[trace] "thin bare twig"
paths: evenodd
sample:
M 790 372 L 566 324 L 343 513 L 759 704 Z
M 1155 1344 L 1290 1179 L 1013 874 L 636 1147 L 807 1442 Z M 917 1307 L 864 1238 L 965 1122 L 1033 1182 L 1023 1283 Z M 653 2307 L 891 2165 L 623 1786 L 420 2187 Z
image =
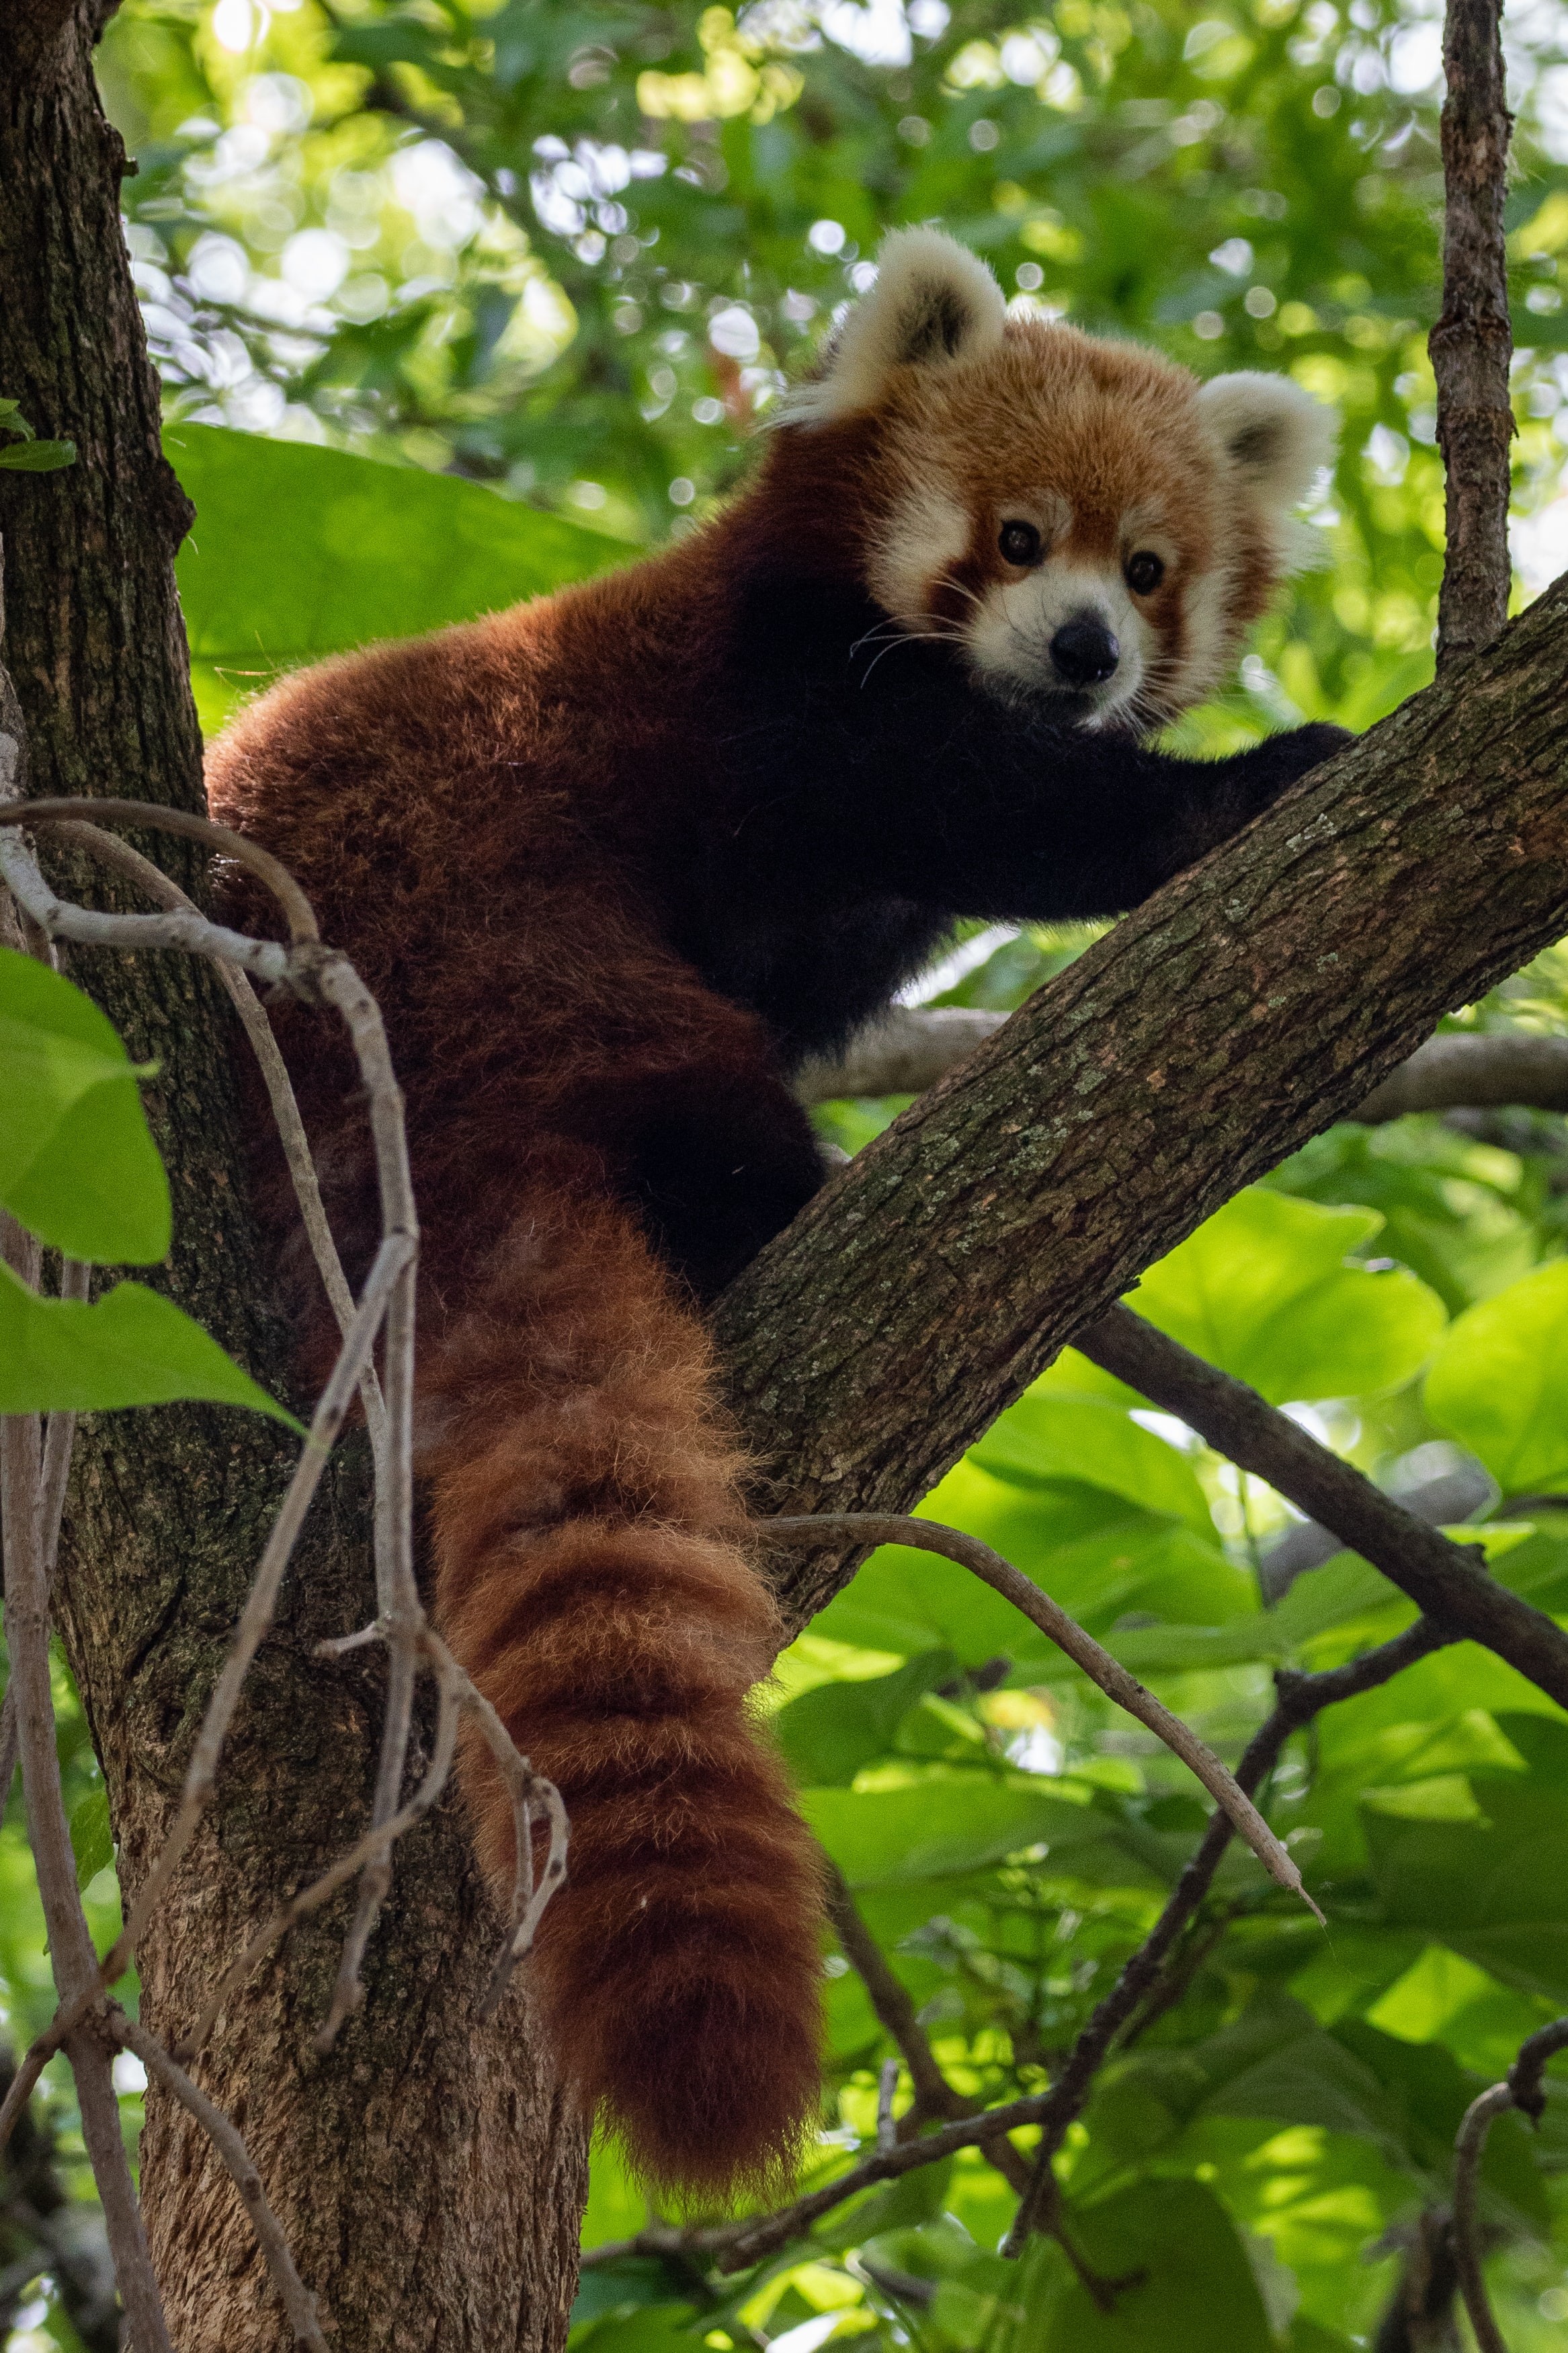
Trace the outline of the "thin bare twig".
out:
M 386 1323 L 386 1441 L 380 1471 L 376 1557 L 379 1618 L 389 1651 L 388 1689 L 372 1815 L 373 1828 L 381 1828 L 396 1818 L 406 1762 L 420 1641 L 426 1618 L 415 1582 L 412 1554 L 412 1415 L 416 1307 L 415 1266 L 411 1258 L 393 1293 Z M 318 2051 L 330 2050 L 344 2021 L 363 2001 L 361 1965 L 392 1879 L 392 1842 L 365 1866 L 328 2015 L 315 2039 Z
M 1522 2043 L 1506 2081 L 1490 2087 L 1471 2103 L 1461 2123 L 1455 2145 L 1453 2240 L 1460 2289 L 1481 2353 L 1509 2353 L 1490 2306 L 1482 2270 L 1478 2211 L 1479 2172 L 1491 2124 L 1502 2112 L 1515 2106 L 1538 2125 L 1545 2105 L 1544 2068 L 1551 2057 L 1568 2047 L 1568 2017 L 1539 2029 Z
M 1219 1758 L 1043 1590 L 988 1546 L 971 1535 L 930 1521 L 890 1514 L 847 1513 L 774 1518 L 754 1524 L 763 1541 L 810 1542 L 841 1535 L 868 1543 L 897 1543 L 954 1560 L 1009 1600 L 1083 1670 L 1107 1695 L 1156 1735 L 1200 1779 L 1274 1880 L 1323 1918 L 1303 1885 L 1300 1870 Z
M 78 2003 L 79 2018 L 64 2042 L 77 2087 L 84 2140 L 103 2211 L 118 2281 L 137 2353 L 173 2353 L 126 2156 L 109 2052 L 100 2035 L 99 2020 L 87 2014 L 97 1987 L 97 1960 L 80 1900 L 60 1783 L 48 1657 L 49 1614 L 41 1518 L 42 1434 L 37 1414 L 0 1416 L 0 1529 L 6 1571 L 5 1630 L 28 1824 L 56 1988 L 62 2003 Z M 23 1282 L 37 1285 L 38 1246 L 6 1217 L 0 1217 L 7 1258 Z
M 826 2185 L 772 2214 L 687 2231 L 658 2223 L 622 2242 L 605 2242 L 583 2255 L 584 2271 L 648 2253 L 710 2255 L 722 2272 L 745 2269 L 805 2232 L 824 2214 L 869 2187 L 1016 2129 L 1042 2126 L 1037 2159 L 1037 2204 L 1022 2206 L 1002 2252 L 1016 2255 L 1056 2197 L 1052 2161 L 1091 2091 L 1097 2073 L 1206 1895 L 1234 1831 L 1228 1817 L 1216 1811 L 1154 1926 L 1078 2037 L 1066 2065 L 1047 2091 L 1004 2104 L 890 2151 L 874 2152 Z M 1276 1672 L 1276 1709 L 1254 1735 L 1237 1767 L 1237 1781 L 1249 1792 L 1262 1785 L 1290 1736 L 1324 1708 L 1377 1688 L 1452 1637 L 1424 1621 L 1341 1668 L 1312 1673 Z
M 1439 600 L 1437 651 L 1438 667 L 1468 658 L 1492 640 L 1506 620 L 1510 577 L 1507 529 L 1512 418 L 1509 385 L 1512 342 L 1509 310 L 1504 207 L 1511 118 L 1508 112 L 1500 36 L 1501 0 L 1448 0 L 1443 45 L 1447 92 L 1440 126 L 1446 196 L 1443 311 L 1428 339 L 1437 391 L 1437 433 L 1446 465 L 1447 550 Z
M 225 960 L 217 965 L 218 976 L 236 1008 L 261 1072 L 310 1247 L 341 1332 L 346 1334 L 353 1323 L 355 1304 L 326 1215 L 314 1163 L 288 1071 L 265 1010 L 246 973 Z M 128 879 L 165 910 L 201 912 L 172 879 L 132 846 L 93 824 L 61 819 L 48 828 L 53 837 L 83 850 Z M 385 1416 L 379 1381 L 373 1363 L 363 1367 L 360 1393 L 374 1449 L 385 1442 Z
M 915 2100 L 900 2122 L 898 2137 L 908 2138 L 930 2117 L 956 2121 L 983 2113 L 983 2104 L 965 2099 L 948 2081 L 920 2023 L 914 2003 L 866 1924 L 840 1872 L 829 1862 L 827 1868 L 827 1913 L 845 1953 L 861 1978 L 878 2021 L 896 2045 L 910 2073 Z M 1003 2135 L 982 2144 L 984 2155 L 1021 2195 L 1032 2176 L 1029 2160 Z
M 256 841 L 206 818 L 163 805 L 120 798 L 39 797 L 0 811 L 0 824 L 30 828 L 59 821 L 136 827 L 191 839 L 245 868 L 262 882 L 279 904 L 293 944 L 319 943 L 320 935 L 314 913 L 302 889 L 285 867 Z
M 26 818 L 10 807 L 0 806 L 0 873 L 26 914 L 46 937 L 93 946 L 171 949 L 226 960 L 271 983 L 289 984 L 308 996 L 311 955 L 271 942 L 253 940 L 199 916 L 179 912 L 155 915 L 105 914 L 60 901 L 45 880 L 26 846 L 10 828 Z M 6 778 L 0 769 L 0 796 L 5 792 Z
M 153 1909 L 174 1875 L 215 1788 L 218 1760 L 251 1662 L 272 1622 L 281 1585 L 295 1543 L 355 1389 L 361 1364 L 369 1356 L 388 1298 L 413 1253 L 415 1244 L 406 1234 L 392 1234 L 382 1242 L 366 1281 L 354 1324 L 319 1400 L 307 1437 L 258 1567 L 231 1649 L 205 1714 L 186 1776 L 174 1824 L 137 1895 L 120 1936 L 102 1965 L 101 1983 L 108 1986 L 127 1966 Z
M 507 1931 L 478 2011 L 481 2023 L 495 2015 L 513 1969 L 529 1952 L 543 1912 L 566 1876 L 569 1828 L 565 1807 L 554 1784 L 536 1774 L 528 1759 L 521 1754 L 494 1706 L 461 1670 L 435 1630 L 427 1630 L 426 1639 L 434 1655 L 464 1677 L 465 1699 L 507 1787 L 513 1809 L 516 1835 L 516 1877 Z M 543 1814 L 549 1830 L 544 1864 L 534 1877 L 531 1819 L 536 1807 Z
M 1074 1335 L 1073 1345 L 1163 1409 L 1178 1417 L 1239 1468 L 1260 1476 L 1310 1518 L 1329 1528 L 1455 1636 L 1483 1642 L 1558 1703 L 1568 1707 L 1568 1636 L 1548 1617 L 1487 1576 L 1474 1547 L 1456 1543 L 1419 1520 L 1241 1381 L 1213 1367 L 1122 1304 Z
M 195 2021 L 174 2046 L 174 2059 L 186 2062 L 198 2052 L 226 2003 L 285 1934 L 327 1902 L 337 1890 L 376 1863 L 437 1802 L 448 1779 L 455 1747 L 458 1718 L 464 1696 L 458 1676 L 440 1673 L 440 1704 L 430 1764 L 417 1789 L 401 1810 L 371 1827 L 357 1842 L 278 1911 L 259 1928 L 221 1977 Z
M 240 2132 L 225 2112 L 203 2093 L 154 2037 L 114 2005 L 110 2007 L 105 2026 L 116 2041 L 141 2060 L 150 2075 L 155 2077 L 200 2123 L 232 2178 L 249 2217 L 264 2257 L 298 2342 L 310 2347 L 314 2353 L 330 2353 L 313 2295 L 303 2285 L 285 2236 L 267 2200 L 263 2184 Z
M 1507 2083 L 1496 2084 L 1479 2095 L 1466 2111 L 1455 2145 L 1454 2241 L 1460 2289 L 1481 2353 L 1510 2353 L 1490 2308 L 1480 2264 L 1476 2206 L 1480 2161 L 1493 2119 L 1514 2104 Z

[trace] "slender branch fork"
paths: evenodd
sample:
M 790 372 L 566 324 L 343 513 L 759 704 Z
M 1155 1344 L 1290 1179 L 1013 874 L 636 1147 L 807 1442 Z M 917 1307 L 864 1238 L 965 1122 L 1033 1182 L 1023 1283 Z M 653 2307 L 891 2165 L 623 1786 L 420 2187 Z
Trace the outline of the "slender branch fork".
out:
M 513 1900 L 481 2009 L 491 2015 L 565 1873 L 567 1821 L 558 1792 L 521 1757 L 503 1724 L 426 1620 L 414 1576 L 412 1427 L 417 1229 L 400 1095 L 379 1010 L 348 958 L 321 944 L 309 902 L 287 871 L 242 838 L 192 816 L 135 802 L 9 800 L 20 745 L 0 733 L 0 875 L 37 944 L 64 940 L 119 948 L 174 947 L 214 960 L 258 1053 L 312 1250 L 342 1336 L 195 1741 L 174 1821 L 110 1952 L 97 1957 L 80 1904 L 59 1787 L 47 1670 L 48 1589 L 62 1514 L 74 1417 L 0 1419 L 0 1460 L 12 1679 L 0 1734 L 0 1765 L 19 1753 L 59 2003 L 50 2025 L 26 2053 L 0 2108 L 1 2147 L 53 2052 L 65 2050 L 78 2082 L 84 2128 L 137 2353 L 168 2353 L 169 2338 L 124 2153 L 110 2066 L 115 2048 L 129 2050 L 200 2123 L 235 2181 L 297 2341 L 326 2352 L 321 2323 L 237 2129 L 185 2073 L 226 2001 L 288 1931 L 356 1879 L 359 1892 L 317 2048 L 326 2050 L 363 1999 L 361 1966 L 390 1881 L 394 1846 L 435 1806 L 449 1778 L 460 1714 L 469 1713 L 500 1767 L 514 1808 L 517 1860 Z M 109 1999 L 186 1853 L 208 1803 L 248 1670 L 272 1623 L 293 1546 L 356 1390 L 364 1408 L 375 1464 L 376 1617 L 371 1625 L 320 1647 L 326 1656 L 380 1643 L 389 1651 L 388 1695 L 370 1826 L 363 1837 L 270 1917 L 222 1972 L 173 2053 Z M 335 1012 L 349 1030 L 365 1092 L 380 1193 L 382 1240 L 356 1303 L 342 1269 L 286 1069 L 247 972 Z M 102 828 L 102 820 L 186 834 L 245 865 L 271 889 L 289 923 L 289 944 L 251 939 L 209 922 L 156 866 Z M 163 912 L 108 915 L 59 900 L 21 836 L 21 827 L 52 830 L 137 885 Z M 434 1676 L 439 1704 L 431 1756 L 416 1788 L 405 1799 L 416 1683 L 421 1670 Z M 25 1281 L 39 1285 L 42 1252 L 7 1219 L 7 1258 Z M 86 1297 L 88 1270 L 67 1262 L 61 1293 Z M 535 1870 L 535 1825 L 548 1835 L 544 1862 Z M 372 1360 L 384 1339 L 384 1391 Z
M 1275 1881 L 1323 1918 L 1306 1893 L 1299 1868 L 1221 1760 L 1038 1587 L 980 1540 L 933 1522 L 900 1514 L 850 1513 L 774 1518 L 761 1524 L 759 1533 L 766 1542 L 816 1542 L 838 1534 L 868 1544 L 894 1543 L 934 1553 L 956 1561 L 1006 1599 L 1043 1631 L 1109 1696 L 1149 1728 L 1197 1776 Z
M 1488 2137 L 1494 2119 L 1510 2108 L 1517 2108 L 1537 2126 L 1545 2109 L 1544 2069 L 1551 2057 L 1568 2048 L 1568 2016 L 1543 2027 L 1524 2041 L 1505 2081 L 1480 2094 L 1467 2111 L 1455 2141 L 1453 2234 L 1459 2286 L 1481 2353 L 1509 2353 L 1490 2307 L 1482 2272 L 1479 2208 L 1479 2172 Z
M 587 2252 L 583 2260 L 587 2270 L 648 2254 L 707 2257 L 723 2273 L 747 2269 L 808 2232 L 825 2215 L 867 2189 L 970 2147 L 988 2148 L 1011 2131 L 1037 2129 L 1034 2178 L 1002 2252 L 1017 2254 L 1034 2229 L 1048 2227 L 1057 2186 L 1051 2163 L 1089 2097 L 1099 2071 L 1118 2044 L 1131 2039 L 1204 1903 L 1235 1830 L 1230 1816 L 1217 1810 L 1158 1919 L 1082 2030 L 1059 2073 L 1048 2088 L 955 2120 L 931 2133 L 879 2148 L 780 2211 L 721 2225 L 686 2230 L 660 2224 Z M 1287 1740 L 1324 1708 L 1374 1689 L 1452 1637 L 1420 1620 L 1405 1632 L 1341 1668 L 1308 1675 L 1283 1669 L 1276 1672 L 1276 1706 L 1247 1746 L 1234 1778 L 1242 1791 L 1254 1792 L 1276 1764 Z

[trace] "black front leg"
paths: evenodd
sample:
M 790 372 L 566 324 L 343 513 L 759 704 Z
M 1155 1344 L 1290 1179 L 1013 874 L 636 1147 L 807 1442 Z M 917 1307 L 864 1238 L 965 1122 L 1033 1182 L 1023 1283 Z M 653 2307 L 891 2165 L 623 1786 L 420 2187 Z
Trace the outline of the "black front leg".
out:
M 936 640 L 883 641 L 874 607 L 784 583 L 759 613 L 754 658 L 725 744 L 734 799 L 724 831 L 736 849 L 738 902 L 780 908 L 896 900 L 937 914 L 1043 920 L 1114 914 L 1131 907 L 1268 807 L 1286 788 L 1351 740 L 1340 728 L 1317 723 L 1278 735 L 1231 757 L 1210 761 L 1170 757 L 1121 733 L 1068 726 L 1049 699 L 1012 706 L 979 683 L 961 655 Z
M 900 699 L 883 694 L 820 733 L 816 777 L 779 807 L 793 834 L 784 860 L 808 852 L 870 889 L 966 915 L 1041 920 L 1116 914 L 1136 904 L 1269 807 L 1287 788 L 1352 740 L 1341 728 L 1317 723 L 1279 734 L 1227 759 L 1193 760 L 1163 754 L 1119 732 L 1064 727 L 1047 715 L 1002 706 L 951 663 L 925 657 Z
M 1125 768 L 1112 755 L 1098 772 L 1106 787 L 1106 812 L 1119 809 L 1129 828 L 1126 839 L 1106 844 L 1103 857 L 1082 828 L 1075 828 L 1078 857 L 1064 861 L 1064 883 L 1069 868 L 1083 902 L 1070 912 L 1084 914 L 1121 912 L 1137 903 L 1231 837 L 1274 803 L 1288 788 L 1354 740 L 1347 730 L 1320 722 L 1272 736 L 1246 751 L 1217 760 L 1174 759 L 1134 744 L 1125 744 Z

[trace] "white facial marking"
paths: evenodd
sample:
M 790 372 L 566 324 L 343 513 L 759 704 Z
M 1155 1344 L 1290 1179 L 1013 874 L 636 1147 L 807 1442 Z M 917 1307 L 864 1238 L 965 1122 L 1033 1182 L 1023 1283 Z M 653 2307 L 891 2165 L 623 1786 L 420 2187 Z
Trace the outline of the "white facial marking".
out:
M 890 614 L 918 628 L 931 586 L 943 579 L 962 559 L 969 543 L 970 524 L 967 512 L 954 497 L 937 487 L 909 491 L 889 515 L 870 553 L 868 572 L 871 591 Z
M 1187 586 L 1183 607 L 1185 628 L 1184 654 L 1171 690 L 1184 707 L 1198 700 L 1222 679 L 1232 653 L 1234 631 L 1228 618 L 1229 572 L 1221 567 L 1198 575 Z
M 1015 581 L 994 584 L 983 593 L 981 607 L 964 628 L 971 657 L 984 680 L 1005 695 L 1069 694 L 1091 706 L 1091 723 L 1100 724 L 1134 701 L 1157 649 L 1152 629 L 1138 611 L 1118 567 L 1049 559 Z M 1120 653 L 1115 670 L 1104 680 L 1080 689 L 1062 675 L 1052 657 L 1052 641 L 1068 623 L 1080 618 L 1100 621 L 1116 639 Z

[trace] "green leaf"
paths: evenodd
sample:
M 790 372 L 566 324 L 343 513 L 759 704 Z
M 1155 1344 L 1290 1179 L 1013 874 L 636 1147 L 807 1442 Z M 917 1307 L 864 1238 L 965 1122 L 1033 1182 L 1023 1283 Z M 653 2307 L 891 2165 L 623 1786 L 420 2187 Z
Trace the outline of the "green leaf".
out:
M 69 1837 L 76 1862 L 78 1887 L 85 1888 L 99 1872 L 113 1862 L 113 1847 L 106 1788 L 100 1782 L 75 1806 L 69 1819 Z
M 641 2308 L 605 2314 L 572 2337 L 574 2353 L 693 2353 L 700 2340 L 690 2332 L 698 2309 L 689 2302 L 646 2306 Z
M 1195 2180 L 1147 2180 L 1064 2218 L 1079 2252 L 1101 2280 L 1128 2282 L 1117 2292 L 1111 2312 L 1103 2312 L 1079 2280 L 1058 2278 L 1037 2343 L 1045 2353 L 1274 2353 L 1274 2339 L 1255 2276 L 1232 2221 L 1212 2190 Z
M 1399 2117 L 1408 2161 L 1443 2181 L 1448 2176 L 1456 2135 L 1469 2104 L 1486 2084 L 1465 2072 L 1450 2052 L 1436 2041 L 1416 2043 L 1384 2033 L 1362 2020 L 1347 2019 L 1335 2027 L 1334 2039 L 1378 2080 Z M 1508 2203 L 1513 2225 L 1549 2230 L 1551 2218 L 1541 2172 L 1533 2158 L 1530 2135 L 1519 2116 L 1496 2119 L 1483 2158 L 1481 2179 L 1492 2200 Z
M 889 1676 L 819 1684 L 784 1706 L 773 1720 L 777 1736 L 796 1781 L 804 1786 L 848 1786 L 861 1768 L 887 1752 L 900 1721 L 923 1695 L 955 1675 L 959 1665 L 951 1650 L 940 1649 L 925 1652 Z
M 1379 1609 L 1400 1598 L 1386 1578 L 1355 1555 L 1344 1553 L 1298 1577 L 1280 1603 L 1273 1609 L 1217 1627 L 1170 1624 L 1110 1635 L 1107 1645 L 1122 1663 L 1141 1676 L 1241 1664 L 1252 1661 L 1288 1661 L 1321 1634 Z
M 167 429 L 165 449 L 198 513 L 175 565 L 205 729 L 221 723 L 243 693 L 266 686 L 281 672 L 331 653 L 468 620 L 603 570 L 626 552 L 611 541 L 458 477 L 393 468 L 341 451 L 203 426 L 179 425 Z
M 1384 1222 L 1377 1212 L 1361 1208 L 1333 1208 L 1256 1187 L 1242 1192 L 1145 1275 L 1127 1303 L 1205 1360 L 1246 1381 L 1272 1403 L 1367 1395 L 1402 1386 L 1423 1368 L 1444 1331 L 1447 1312 L 1436 1293 L 1402 1268 L 1375 1273 L 1345 1263 L 1346 1254 L 1375 1236 Z
M 973 1872 L 1043 1841 L 1056 1851 L 1101 1842 L 1109 1826 L 1093 1807 L 1001 1784 L 977 1774 L 971 1780 L 934 1782 L 884 1791 L 857 1793 L 837 1789 L 808 1789 L 802 1794 L 801 1808 L 823 1844 L 852 1886 L 903 1885 Z
M 68 467 L 75 462 L 77 454 L 76 444 L 68 440 L 31 440 L 0 449 L 0 469 L 33 472 L 47 472 Z
M 1499 1718 L 1498 1727 L 1527 1762 L 1529 1771 L 1472 1769 L 1468 1778 L 1480 1820 L 1418 1819 L 1363 1799 L 1361 1816 L 1384 1923 L 1430 1934 L 1506 1985 L 1568 2005 L 1568 1725 L 1558 1718 L 1509 1714 Z
M 205 1332 L 179 1308 L 142 1284 L 127 1281 L 93 1303 L 39 1298 L 7 1269 L 0 1265 L 0 1413 L 66 1410 L 100 1410 L 181 1400 L 228 1403 L 262 1412 L 300 1432 L 300 1423 L 252 1380 Z
M 1431 1419 L 1477 1454 L 1508 1494 L 1568 1489 L 1568 1260 L 1557 1260 L 1460 1315 L 1445 1335 L 1425 1383 L 1424 1402 Z
M 0 1199 L 28 1229 L 71 1257 L 100 1263 L 153 1263 L 166 1256 L 170 1241 L 170 1200 L 166 1176 L 146 1124 L 133 1066 L 111 1024 L 84 993 L 34 958 L 0 947 L 0 1098 L 7 1107 L 0 1127 Z
M 841 2214 L 829 2214 L 812 2234 L 815 2242 L 834 2249 L 858 2248 L 875 2237 L 935 2221 L 942 2213 L 953 2171 L 952 2159 L 914 2169 L 861 2197 Z
M 1213 1525 L 1207 1504 L 1191 1463 L 1179 1451 L 1133 1419 L 1120 1404 L 1097 1398 L 1066 1396 L 1058 1391 L 1031 1389 L 1000 1418 L 972 1451 L 972 1459 L 994 1476 L 1017 1481 L 1069 1479 L 1106 1489 L 1149 1511 L 1180 1518 L 1204 1535 L 1212 1535 Z

